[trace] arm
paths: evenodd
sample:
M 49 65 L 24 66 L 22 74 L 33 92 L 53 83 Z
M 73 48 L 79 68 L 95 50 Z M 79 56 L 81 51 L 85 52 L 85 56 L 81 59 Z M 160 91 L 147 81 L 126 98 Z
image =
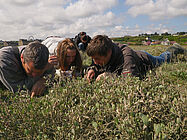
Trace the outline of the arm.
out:
M 130 75 L 134 76 L 139 77 L 138 72 L 139 74 L 138 70 L 139 71 L 135 63 L 134 62 L 133 57 L 131 58 L 130 56 L 130 58 L 127 62 L 125 59 L 125 62 L 124 62 L 122 70 L 120 75 L 122 75 L 124 77 L 128 76 L 129 75 Z M 112 72 L 104 72 L 98 75 L 96 79 L 96 81 L 98 81 L 102 79 L 106 79 L 107 77 L 111 77 L 113 78 L 117 76 L 118 74 L 119 76 L 117 69 L 116 72 L 110 73 Z
M 105 71 L 100 69 L 102 68 L 98 65 L 95 65 L 93 61 L 92 62 L 91 66 L 87 69 L 88 73 L 87 71 L 86 80 L 87 78 L 88 82 L 92 82 L 90 81 L 97 79 L 97 77 L 105 72 Z
M 59 63 L 56 55 L 51 55 L 50 57 L 49 55 L 48 63 L 56 67 L 58 67 L 58 65 Z
M 45 87 L 46 79 L 42 78 L 40 78 L 33 86 L 31 92 L 31 98 L 35 97 L 34 96 L 40 95 L 44 92 L 46 85 Z
M 45 92 L 46 85 L 46 81 L 49 80 L 51 81 L 54 77 L 55 71 L 54 67 L 52 67 L 54 66 L 48 63 L 46 66 L 45 70 L 46 68 L 46 70 L 43 76 L 38 79 L 34 84 L 31 91 L 31 98 L 34 96 L 43 94 L 44 90 Z
M 22 68 L 18 63 L 10 63 L 6 61 L 6 62 L 0 64 L 0 79 L 2 83 L 6 86 L 6 88 L 15 93 L 16 92 L 20 89 L 21 90 L 26 88 L 27 89 L 31 91 L 32 89 L 32 88 L 37 81 L 40 80 L 41 77 L 29 77 L 27 76 Z M 45 72 L 45 75 L 52 74 L 54 73 L 54 68 L 52 68 L 52 69 Z
M 88 70 L 88 72 L 86 76 L 86 80 L 87 79 L 89 83 L 93 80 L 95 75 L 95 71 L 93 69 L 89 69 L 91 70 Z
M 121 71 L 122 76 L 126 77 L 127 75 L 131 75 L 137 77 L 141 76 L 140 75 L 139 68 L 137 66 L 136 61 L 133 55 L 126 55 L 124 58 L 124 62 L 122 72 Z
M 99 69 L 99 73 L 96 74 L 96 81 L 100 80 L 102 76 L 103 78 L 110 77 L 116 77 L 117 75 L 121 75 L 125 77 L 129 75 L 136 76 L 136 77 L 140 77 L 140 67 L 138 67 L 139 58 L 138 57 L 136 53 L 132 49 L 128 48 L 122 53 L 125 53 L 118 56 L 120 57 L 114 57 L 113 62 L 112 60 L 111 65 L 109 65 L 104 69 L 102 71 L 102 68 Z M 115 63 L 118 62 L 120 63 Z M 118 59 L 115 59 L 116 58 Z
M 74 41 L 77 46 L 78 46 L 78 45 L 81 41 L 80 42 L 80 38 L 78 34 L 76 37 L 75 35 Z
M 25 71 L 19 71 L 19 69 L 16 69 L 16 66 L 15 69 L 6 69 L 1 67 L 0 70 L 0 79 L 3 84 L 4 84 L 7 89 L 15 93 L 16 92 L 20 89 L 21 90 L 25 88 L 29 90 L 31 90 L 31 89 L 33 85 L 39 78 L 40 77 L 30 78 L 32 77 L 27 77 L 25 73 L 23 72 Z

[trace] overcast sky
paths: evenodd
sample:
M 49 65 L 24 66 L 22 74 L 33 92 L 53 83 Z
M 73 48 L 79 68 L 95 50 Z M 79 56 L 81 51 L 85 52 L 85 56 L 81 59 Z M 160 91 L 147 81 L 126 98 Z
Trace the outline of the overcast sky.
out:
M 31 35 L 36 39 L 44 39 L 48 36 L 52 35 L 66 37 L 73 37 L 81 31 L 85 31 L 89 35 L 92 37 L 98 34 L 104 34 L 110 37 L 116 37 L 128 35 L 137 35 L 143 33 L 165 33 L 163 32 L 173 33 L 187 31 L 187 0 L 0 0 L 0 40 L 11 40 L 28 39 Z

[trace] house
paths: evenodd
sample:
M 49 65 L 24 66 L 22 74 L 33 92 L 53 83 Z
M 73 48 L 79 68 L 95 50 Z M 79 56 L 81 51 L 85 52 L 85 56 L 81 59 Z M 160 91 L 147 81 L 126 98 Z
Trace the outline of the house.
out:
M 150 45 L 157 45 L 161 44 L 161 41 L 152 41 Z
M 151 45 L 151 41 L 142 41 L 142 44 L 147 46 Z
M 167 37 L 166 39 L 163 39 L 165 40 L 160 43 L 163 45 L 170 45 L 170 42 Z

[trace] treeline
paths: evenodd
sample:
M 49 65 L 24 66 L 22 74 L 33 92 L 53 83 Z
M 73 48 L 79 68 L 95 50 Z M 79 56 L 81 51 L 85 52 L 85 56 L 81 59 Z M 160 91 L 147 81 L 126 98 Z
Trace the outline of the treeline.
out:
M 128 36 L 120 37 L 112 38 L 113 41 L 123 43 L 129 43 L 130 41 L 130 44 L 138 45 L 142 45 L 142 41 L 146 41 L 146 38 L 148 38 L 152 40 L 159 41 L 163 41 L 167 39 L 170 41 L 175 41 L 175 42 L 180 44 L 183 45 L 187 45 L 187 35 L 170 35 L 172 34 L 166 35 L 158 35 L 152 34 L 154 35 L 146 35 L 132 36 Z

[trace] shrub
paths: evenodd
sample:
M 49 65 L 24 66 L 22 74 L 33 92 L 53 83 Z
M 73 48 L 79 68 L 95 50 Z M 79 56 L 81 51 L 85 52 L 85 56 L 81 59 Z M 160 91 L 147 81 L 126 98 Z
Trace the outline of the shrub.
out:
M 141 81 L 134 77 L 124 77 L 110 78 L 89 84 L 88 84 L 86 80 L 81 78 L 58 82 L 53 85 L 44 96 L 31 99 L 29 94 L 24 91 L 14 94 L 7 91 L 0 91 L 0 138 L 5 139 L 184 139 L 186 132 L 185 126 L 186 114 L 186 100 L 187 86 L 186 82 L 187 66 L 185 62 L 177 62 L 173 64 L 165 64 L 155 70 L 148 73 L 147 78 Z M 156 47 L 154 49 L 146 50 L 155 53 L 159 53 Z

